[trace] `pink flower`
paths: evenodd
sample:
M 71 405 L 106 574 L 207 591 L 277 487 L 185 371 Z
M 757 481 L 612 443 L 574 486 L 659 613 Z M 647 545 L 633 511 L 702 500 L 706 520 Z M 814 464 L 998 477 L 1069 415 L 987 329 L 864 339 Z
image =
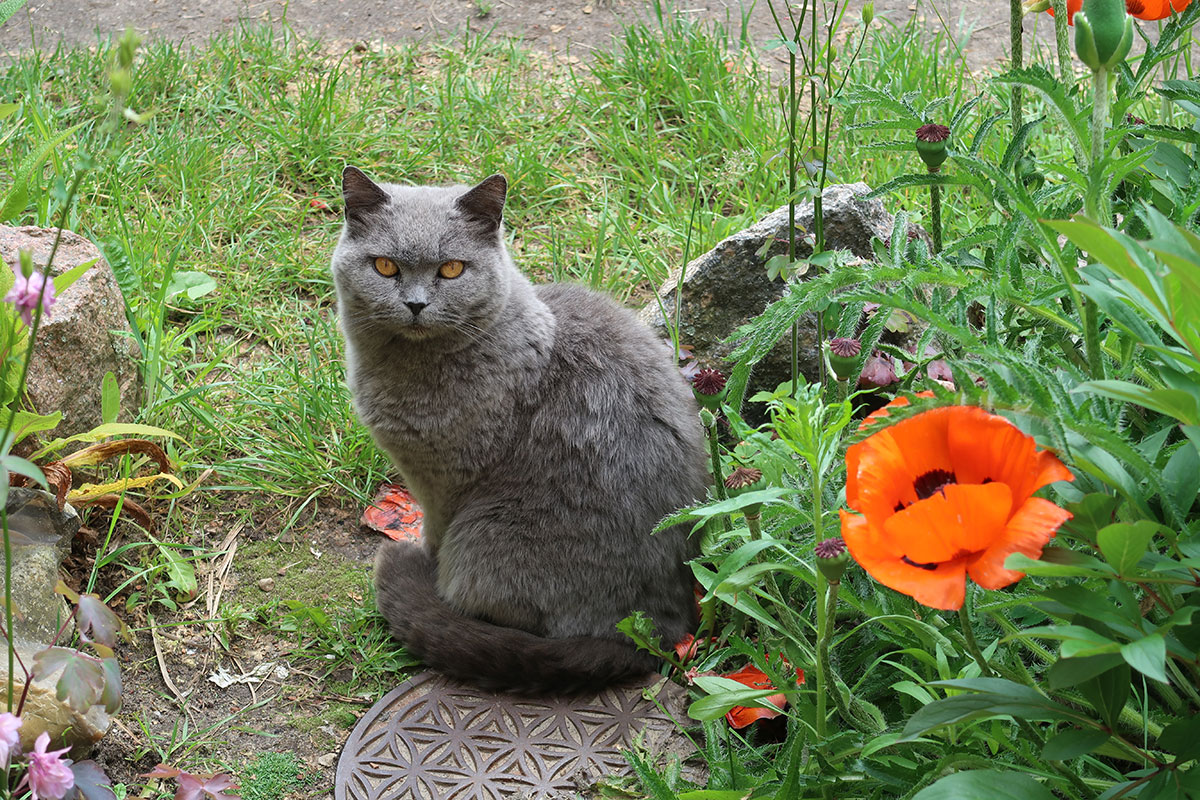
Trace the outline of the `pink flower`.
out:
M 61 800 L 74 785 L 74 775 L 68 765 L 62 759 L 62 754 L 67 752 L 69 748 L 46 752 L 50 739 L 48 732 L 42 732 L 36 740 L 34 750 L 28 754 L 28 770 L 22 781 L 22 786 L 27 782 L 31 791 L 32 800 Z
M 13 752 L 19 748 L 19 736 L 18 731 L 22 723 L 20 718 L 9 712 L 0 713 L 0 769 L 6 769 L 10 763 Z
M 27 327 L 31 327 L 33 312 L 41 303 L 44 314 L 49 315 L 49 311 L 55 300 L 55 294 L 53 280 L 47 280 L 43 273 L 35 271 L 27 278 L 19 272 L 15 274 L 13 286 L 9 292 L 4 298 L 5 302 L 13 303 L 18 310 L 22 319 Z

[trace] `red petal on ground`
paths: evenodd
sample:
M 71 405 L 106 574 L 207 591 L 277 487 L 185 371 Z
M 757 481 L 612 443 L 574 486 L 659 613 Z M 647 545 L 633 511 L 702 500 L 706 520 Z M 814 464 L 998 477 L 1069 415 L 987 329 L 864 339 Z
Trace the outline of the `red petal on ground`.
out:
M 423 514 L 412 497 L 404 487 L 391 483 L 383 483 L 377 491 L 371 505 L 364 510 L 361 520 L 362 524 L 385 535 L 394 540 L 419 540 L 421 536 L 421 521 Z

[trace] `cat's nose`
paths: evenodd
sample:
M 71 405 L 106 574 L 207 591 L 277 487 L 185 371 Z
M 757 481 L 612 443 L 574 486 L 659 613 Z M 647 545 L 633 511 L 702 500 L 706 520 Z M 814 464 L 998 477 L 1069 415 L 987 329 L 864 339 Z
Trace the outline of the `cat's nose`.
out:
M 415 317 L 429 304 L 422 302 L 406 302 L 405 304 L 411 311 L 414 317 Z

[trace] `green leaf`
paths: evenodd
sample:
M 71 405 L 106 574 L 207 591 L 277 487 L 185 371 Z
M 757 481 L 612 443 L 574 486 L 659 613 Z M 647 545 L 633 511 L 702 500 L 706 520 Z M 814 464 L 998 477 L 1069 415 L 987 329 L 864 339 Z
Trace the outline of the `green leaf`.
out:
M 1071 728 L 1058 733 L 1047 741 L 1042 751 L 1042 758 L 1059 761 L 1072 759 L 1091 752 L 1109 740 L 1110 734 L 1101 730 Z
M 1160 528 L 1158 523 L 1148 520 L 1141 520 L 1134 523 L 1115 523 L 1102 528 L 1097 535 L 1098 545 L 1108 563 L 1122 576 L 1134 575 L 1138 563 L 1147 550 L 1154 536 Z
M 1130 666 L 1152 679 L 1167 683 L 1168 679 L 1165 673 L 1166 650 L 1165 639 L 1161 633 L 1154 633 L 1143 638 L 1125 645 L 1121 647 L 1121 655 Z
M 1119 653 L 1109 653 L 1102 655 L 1061 659 L 1054 663 L 1047 673 L 1047 681 L 1051 690 L 1073 687 L 1097 676 L 1118 665 L 1124 663 Z
M 1062 548 L 1047 548 L 1043 551 L 1041 560 L 1034 560 L 1021 553 L 1013 553 L 1006 558 L 1004 565 L 1006 569 L 1018 570 L 1029 575 L 1051 577 L 1112 577 L 1112 571 L 1105 563 L 1096 558 Z
M 120 395 L 119 386 L 115 375 L 110 371 L 103 376 L 101 391 L 101 417 L 103 423 L 108 424 L 116 421 L 120 408 Z
M 1119 717 L 1131 690 L 1131 670 L 1127 663 L 1122 663 L 1090 679 L 1077 684 L 1079 690 L 1094 707 L 1104 723 L 1111 729 L 1116 729 Z
M 1054 800 L 1054 795 L 1041 784 L 1026 774 L 1014 772 L 1004 772 L 997 770 L 977 770 L 950 774 L 917 793 L 912 800 Z
M 57 427 L 62 418 L 62 413 L 58 411 L 48 415 L 43 415 L 19 409 L 14 416 L 13 427 L 14 436 L 13 444 L 20 441 L 32 434 L 52 430 Z
M 174 273 L 166 289 L 165 300 L 180 294 L 185 294 L 189 300 L 196 300 L 215 291 L 218 287 L 215 279 L 205 273 L 198 271 L 180 271 Z
M 1084 496 L 1081 500 L 1064 506 L 1073 515 L 1071 520 L 1064 524 L 1064 529 L 1087 542 L 1095 543 L 1098 531 L 1114 521 L 1114 513 L 1120 501 L 1114 496 L 1098 492 L 1094 492 Z
M 1130 402 L 1171 417 L 1184 424 L 1191 425 L 1200 424 L 1200 398 L 1186 390 L 1166 388 L 1153 389 L 1126 381 L 1114 380 L 1101 380 L 1082 383 L 1077 387 L 1077 391 L 1087 391 L 1124 402 Z
M 1200 758 L 1200 715 L 1193 715 L 1166 726 L 1158 738 L 1158 748 L 1175 754 L 1177 764 Z
M 0 469 L 18 474 L 26 477 L 43 487 L 47 487 L 47 481 L 43 472 L 37 465 L 23 458 L 8 453 L 0 457 Z M 4 482 L 8 483 L 6 475 Z
M 60 295 L 68 288 L 76 282 L 83 274 L 95 264 L 99 260 L 94 258 L 79 264 L 67 271 L 57 276 L 53 280 L 56 295 Z
M 732 708 L 737 706 L 750 707 L 761 707 L 777 710 L 781 710 L 772 704 L 765 702 L 765 698 L 782 693 L 776 689 L 751 689 L 736 681 L 715 676 L 704 676 L 696 678 L 696 683 L 711 694 L 694 702 L 688 709 L 688 715 L 698 721 L 714 720 L 724 716 Z M 727 684 L 737 688 L 723 688 Z

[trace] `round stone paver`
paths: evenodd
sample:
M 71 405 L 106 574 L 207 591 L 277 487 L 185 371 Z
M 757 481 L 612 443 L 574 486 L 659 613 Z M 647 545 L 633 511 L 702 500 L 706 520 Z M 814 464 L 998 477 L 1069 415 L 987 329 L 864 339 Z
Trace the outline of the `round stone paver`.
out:
M 435 673 L 423 673 L 406 681 L 375 704 L 359 722 L 344 746 L 337 769 L 334 800 L 496 800 L 571 797 L 604 775 L 629 773 L 630 769 L 621 754 L 644 731 L 642 744 L 653 752 L 674 751 L 686 756 L 690 750 L 672 746 L 672 739 L 684 740 L 671 716 L 683 722 L 684 691 L 672 683 L 664 682 L 655 697 L 662 708 L 643 696 L 645 687 L 607 689 L 596 697 L 541 699 L 486 692 L 465 686 Z

